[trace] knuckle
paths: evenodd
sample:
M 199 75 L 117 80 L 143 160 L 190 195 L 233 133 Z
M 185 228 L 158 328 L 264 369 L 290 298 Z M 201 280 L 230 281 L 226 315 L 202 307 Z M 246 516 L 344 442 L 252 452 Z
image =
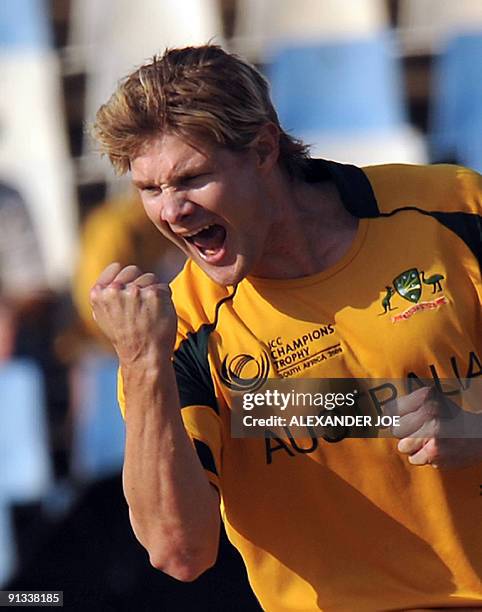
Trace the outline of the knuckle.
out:
M 431 401 L 425 401 L 421 408 L 422 413 L 426 418 L 427 419 L 431 419 L 435 418 L 438 414 L 438 411 L 436 403 Z
M 103 301 L 109 300 L 114 296 L 116 295 L 118 291 L 117 291 L 116 287 L 109 285 L 108 287 L 104 288 L 102 292 L 101 297 Z
M 382 408 L 384 415 L 393 416 L 399 414 L 398 404 L 397 400 L 391 400 L 382 406 Z
M 143 289 L 143 292 L 146 298 L 150 299 L 157 298 L 160 294 L 159 288 L 158 285 L 151 285 Z
M 115 286 L 109 286 L 104 288 L 101 293 L 99 297 L 99 303 L 106 305 L 114 303 L 118 301 L 120 290 Z
M 117 294 L 123 286 L 118 282 L 114 281 L 104 288 L 102 293 L 107 294 Z
M 128 297 L 134 297 L 138 295 L 139 295 L 139 287 L 132 283 L 128 285 L 127 285 L 125 289 L 125 293 L 126 293 Z
M 428 387 L 423 387 L 422 390 L 423 401 L 426 401 L 431 397 L 432 393 L 432 388 L 427 386 Z
M 411 394 L 415 401 L 416 401 L 421 405 L 425 404 L 425 403 L 429 402 L 432 396 L 432 387 L 421 387 L 415 391 Z
M 93 304 L 97 302 L 99 296 L 99 292 L 97 287 L 94 287 L 90 290 L 89 295 L 89 299 L 91 304 Z

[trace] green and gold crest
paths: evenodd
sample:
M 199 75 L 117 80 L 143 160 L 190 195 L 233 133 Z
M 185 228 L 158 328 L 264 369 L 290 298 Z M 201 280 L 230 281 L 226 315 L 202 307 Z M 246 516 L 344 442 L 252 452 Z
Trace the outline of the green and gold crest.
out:
M 419 271 L 414 267 L 403 272 L 394 279 L 393 284 L 400 296 L 413 303 L 417 303 L 421 296 L 421 283 Z

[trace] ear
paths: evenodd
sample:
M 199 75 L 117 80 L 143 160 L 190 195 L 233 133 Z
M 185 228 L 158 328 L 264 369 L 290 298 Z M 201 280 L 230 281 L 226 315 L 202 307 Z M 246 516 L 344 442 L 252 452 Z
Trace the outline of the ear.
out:
M 251 146 L 256 156 L 258 168 L 265 170 L 271 170 L 274 165 L 278 162 L 279 154 L 279 129 L 275 124 L 270 122 L 261 127 Z

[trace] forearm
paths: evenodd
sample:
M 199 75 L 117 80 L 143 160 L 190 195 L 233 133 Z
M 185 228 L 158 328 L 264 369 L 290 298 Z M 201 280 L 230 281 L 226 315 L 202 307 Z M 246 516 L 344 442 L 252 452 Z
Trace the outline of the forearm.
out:
M 213 564 L 216 558 L 219 532 L 219 505 L 217 493 L 209 483 L 182 422 L 175 378 L 170 359 L 159 360 L 151 357 L 136 361 L 134 365 L 121 365 L 126 401 L 126 445 L 123 477 L 125 495 L 130 509 L 131 521 L 137 537 L 149 552 L 151 563 L 156 567 L 180 579 L 190 580 Z

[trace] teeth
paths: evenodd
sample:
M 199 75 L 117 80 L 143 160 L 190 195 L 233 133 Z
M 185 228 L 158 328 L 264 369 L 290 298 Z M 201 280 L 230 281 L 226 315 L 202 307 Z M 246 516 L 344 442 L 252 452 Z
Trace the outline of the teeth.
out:
M 183 234 L 182 237 L 185 238 L 191 237 L 196 235 L 202 231 L 212 226 L 214 224 L 208 224 L 192 232 Z
M 200 256 L 204 259 L 206 259 L 211 256 L 217 253 L 217 250 L 210 249 L 206 249 L 203 253 L 203 251 L 199 251 Z

